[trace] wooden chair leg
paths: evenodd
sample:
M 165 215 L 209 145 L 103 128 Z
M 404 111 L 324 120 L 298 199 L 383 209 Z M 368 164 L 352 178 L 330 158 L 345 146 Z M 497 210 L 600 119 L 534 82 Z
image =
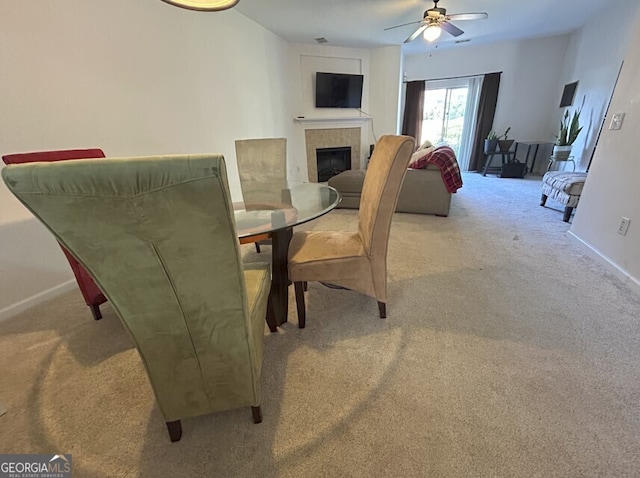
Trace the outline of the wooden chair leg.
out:
M 540 206 L 545 206 L 546 202 L 548 196 L 544 194 L 542 194 L 540 202 Z
M 386 304 L 383 302 L 378 301 L 378 304 L 380 316 L 381 319 L 385 319 L 386 317 Z
M 300 329 L 305 328 L 306 322 L 306 315 L 304 295 L 304 282 L 294 282 L 295 294 L 299 327 Z
M 102 315 L 98 305 L 91 305 L 89 306 L 93 316 L 94 320 L 100 320 L 102 317 Z
M 270 293 L 268 300 L 266 316 L 266 321 L 269 328 L 272 333 L 277 332 L 277 323 L 275 315 L 275 311 L 271 294 Z
M 574 208 L 572 207 L 568 207 L 567 205 L 564 210 L 563 221 L 568 223 Z
M 257 253 L 261 253 L 261 249 L 259 244 L 258 243 L 258 242 L 253 243 L 255 244 L 255 248 Z
M 253 406 L 251 407 L 254 424 L 258 424 L 262 422 L 262 417 L 261 410 L 260 406 L 255 407 Z
M 305 293 L 308 289 L 308 282 L 306 281 L 303 282 L 303 286 Z
M 177 421 L 166 422 L 166 424 L 169 434 L 171 442 L 176 442 L 180 440 L 182 435 L 182 429 L 180 420 L 175 420 Z

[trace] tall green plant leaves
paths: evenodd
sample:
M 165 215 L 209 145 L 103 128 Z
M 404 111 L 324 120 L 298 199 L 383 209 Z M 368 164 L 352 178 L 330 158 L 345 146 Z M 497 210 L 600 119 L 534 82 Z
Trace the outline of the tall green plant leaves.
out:
M 581 109 L 575 112 L 572 118 L 569 130 L 568 137 L 568 144 L 571 145 L 576 139 L 582 129 L 579 124 L 579 120 Z
M 574 111 L 573 115 L 570 117 L 568 109 L 566 110 L 560 123 L 560 129 L 557 138 L 556 144 L 560 146 L 568 146 L 574 143 L 582 129 L 580 125 L 580 119 L 581 109 Z

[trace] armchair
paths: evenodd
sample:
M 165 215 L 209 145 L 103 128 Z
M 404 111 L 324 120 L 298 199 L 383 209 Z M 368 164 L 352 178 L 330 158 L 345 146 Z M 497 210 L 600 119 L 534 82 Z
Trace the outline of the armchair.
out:
M 57 238 L 95 278 L 133 339 L 147 373 L 172 441 L 180 440 L 182 433 L 180 419 L 250 405 L 255 423 L 261 422 L 260 394 L 263 336 L 270 286 L 270 265 L 260 263 L 243 266 L 237 237 L 224 160 L 221 155 L 193 155 L 36 163 L 8 166 L 2 170 L 2 176 L 9 189 Z M 117 262 L 105 259 L 118 256 Z

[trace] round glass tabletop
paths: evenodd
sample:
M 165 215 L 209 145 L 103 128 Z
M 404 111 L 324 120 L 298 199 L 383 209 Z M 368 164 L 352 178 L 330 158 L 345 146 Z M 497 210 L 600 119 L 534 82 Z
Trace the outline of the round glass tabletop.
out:
M 304 183 L 287 181 L 273 182 L 266 182 L 256 181 L 242 184 L 243 202 L 234 203 L 234 209 L 237 234 L 240 239 L 272 232 L 277 230 L 302 224 L 325 214 L 337 206 L 340 200 L 340 195 L 337 190 L 323 183 Z

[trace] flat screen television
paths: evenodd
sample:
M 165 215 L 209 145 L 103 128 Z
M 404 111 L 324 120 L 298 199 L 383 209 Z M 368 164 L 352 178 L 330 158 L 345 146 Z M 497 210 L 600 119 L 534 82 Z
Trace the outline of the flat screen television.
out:
M 560 107 L 572 106 L 578 84 L 577 80 L 576 82 L 570 83 L 565 85 L 561 99 L 560 103 Z
M 316 88 L 315 107 L 338 108 L 360 108 L 361 104 L 363 84 L 363 75 L 353 74 L 345 74 L 318 72 L 316 74 Z

